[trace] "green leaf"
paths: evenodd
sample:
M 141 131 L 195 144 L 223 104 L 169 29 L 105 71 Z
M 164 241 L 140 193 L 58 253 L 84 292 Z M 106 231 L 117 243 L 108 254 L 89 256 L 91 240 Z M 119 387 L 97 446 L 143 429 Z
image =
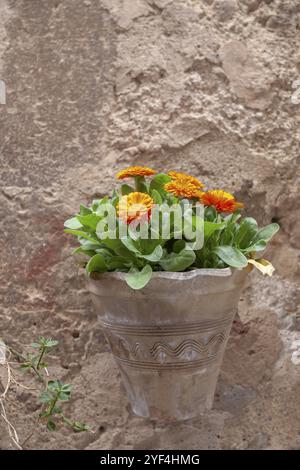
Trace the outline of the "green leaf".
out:
M 120 198 L 119 197 L 117 194 L 116 196 L 111 198 L 110 202 L 112 206 L 116 208 Z
M 76 247 L 72 252 L 72 254 L 83 254 L 91 257 L 95 255 L 97 253 L 93 250 L 89 250 L 82 247 Z
M 255 238 L 255 241 L 259 240 L 263 240 L 267 242 L 277 233 L 280 227 L 277 223 L 273 223 L 266 226 L 259 230 Z
M 109 202 L 109 198 L 107 195 L 103 197 L 100 201 L 99 205 L 106 204 Z M 112 197 L 114 197 L 113 195 Z M 117 197 L 117 194 L 116 195 Z
M 140 251 L 137 246 L 136 242 L 134 242 L 131 238 L 127 237 L 125 237 L 121 239 L 122 244 L 130 251 L 133 253 L 138 254 L 140 254 Z
M 196 258 L 196 256 L 193 250 L 185 248 L 178 253 L 170 253 L 164 258 L 160 260 L 159 264 L 164 271 L 176 272 L 183 271 L 193 264 Z
M 92 257 L 87 264 L 86 268 L 86 272 L 89 274 L 93 272 L 103 272 L 107 271 L 107 269 L 105 259 L 103 255 L 99 253 L 98 253 Z
M 161 246 L 159 245 L 158 245 L 151 254 L 147 255 L 141 254 L 138 255 L 139 257 L 147 260 L 151 262 L 158 262 L 161 258 L 163 255 L 163 250 Z
M 73 424 L 73 428 L 74 432 L 78 433 L 80 432 L 89 431 L 90 427 L 84 423 L 78 422 L 80 421 L 75 421 Z
M 125 195 L 127 195 L 133 192 L 134 192 L 134 188 L 127 184 L 123 184 L 121 187 L 121 192 L 122 196 Z
M 236 224 L 228 224 L 230 225 L 226 225 L 226 226 L 222 232 L 221 236 L 219 240 L 217 240 L 217 244 L 220 245 L 233 245 L 236 231 Z
M 94 231 L 96 231 L 96 229 L 98 222 L 103 218 L 99 215 L 94 214 L 96 213 L 93 213 L 89 214 L 81 216 L 77 216 L 77 217 L 79 221 L 82 225 L 91 229 Z
M 227 225 L 236 223 L 241 217 L 241 214 L 239 212 L 235 212 L 226 216 L 225 216 L 223 220 L 225 221 Z
M 161 240 L 163 239 L 159 238 L 154 239 L 150 238 L 146 239 L 140 238 L 139 240 L 139 244 L 140 252 L 145 255 L 148 255 L 152 253 L 158 245 L 161 245 L 163 241 Z
M 111 258 L 107 260 L 107 267 L 109 271 L 110 271 L 118 270 L 116 271 L 128 270 L 125 268 L 131 267 L 132 263 L 132 261 L 127 259 L 126 257 L 118 256 L 112 256 Z
M 208 206 L 210 207 L 205 207 L 204 214 L 205 221 L 216 222 L 218 215 L 216 210 L 214 206 Z
M 79 215 L 87 215 L 90 213 L 96 213 L 97 215 L 97 211 L 99 208 L 99 206 L 107 203 L 110 202 L 110 198 L 108 196 L 104 196 L 103 198 L 98 199 L 94 199 L 92 202 L 92 209 L 89 213 L 81 214 Z
M 161 246 L 159 245 L 160 241 L 158 240 L 140 240 L 134 241 L 130 238 L 122 238 L 121 240 L 125 247 L 137 256 L 137 257 L 145 259 L 152 262 L 156 262 L 160 260 L 163 254 L 163 250 Z M 143 246 L 144 250 L 142 251 L 146 251 L 147 247 L 147 243 L 149 243 L 149 247 L 153 246 L 152 241 L 156 245 L 157 245 L 151 253 L 142 253 L 141 251 L 141 247 L 139 243 L 139 242 L 143 242 Z
M 202 246 L 204 239 L 204 222 L 203 218 L 197 215 L 191 215 L 191 209 L 185 212 L 183 217 L 184 225 L 182 228 L 184 229 L 184 236 L 186 240 L 193 241 L 195 242 L 197 239 L 197 245 L 201 244 Z M 181 238 L 180 231 L 180 227 L 176 227 L 176 224 L 174 224 L 174 237 L 177 238 L 177 237 Z
M 214 232 L 218 230 L 222 230 L 225 226 L 226 225 L 224 222 L 216 223 L 208 221 L 204 221 L 204 237 L 206 241 Z
M 83 231 L 77 230 L 65 229 L 64 232 L 67 233 L 75 235 L 79 237 L 85 238 L 86 239 L 94 243 L 95 244 L 100 244 L 100 242 L 95 238 Z
M 155 204 L 161 205 L 163 201 L 161 196 L 159 192 L 155 189 L 152 189 L 151 192 L 151 196 Z
M 58 345 L 59 343 L 58 341 L 50 338 L 51 339 L 45 339 L 44 343 L 47 348 L 52 348 Z
M 248 262 L 247 258 L 246 258 L 240 250 L 234 247 L 230 246 L 227 246 L 223 245 L 225 246 L 221 246 L 214 248 L 213 252 L 218 255 L 219 258 L 223 261 L 229 266 L 237 268 L 242 268 L 247 266 Z
M 58 407 L 59 406 L 54 406 L 53 410 L 52 408 L 52 413 L 50 414 L 61 414 L 62 412 L 62 408 Z
M 153 190 L 156 190 L 162 197 L 166 193 L 164 189 L 164 185 L 169 182 L 171 181 L 171 177 L 170 177 L 167 175 L 162 173 L 160 174 L 155 175 L 151 181 L 149 189 L 151 194 Z
M 59 396 L 59 400 L 65 402 L 69 400 L 70 398 L 70 392 L 60 392 Z
M 180 253 L 181 251 L 185 249 L 186 243 L 183 239 L 180 239 L 175 241 L 172 247 L 172 251 L 176 253 Z
M 110 249 L 114 251 L 118 250 L 121 246 L 122 248 L 122 243 L 120 239 L 116 239 L 104 238 L 101 241 L 102 243 Z
M 87 207 L 82 204 L 80 206 L 80 215 L 83 216 L 87 215 L 92 213 L 92 210 L 91 209 Z
M 78 240 L 81 246 L 84 250 L 93 250 L 93 251 L 99 248 L 100 242 L 98 239 L 93 239 L 93 241 L 92 242 L 84 238 L 80 237 L 79 236 Z
M 135 290 L 140 289 L 141 289 L 147 285 L 150 280 L 152 276 L 152 269 L 150 265 L 145 265 L 141 271 L 135 268 L 131 268 L 131 269 L 125 276 L 125 280 L 128 286 Z
M 98 248 L 96 251 L 97 254 L 101 254 L 104 258 L 106 263 L 107 261 L 112 255 L 111 251 L 105 247 L 100 247 L 102 248 Z
M 47 429 L 50 431 L 54 431 L 56 428 L 56 423 L 55 425 L 54 421 L 50 420 L 48 420 L 47 425 Z
M 76 230 L 82 228 L 82 225 L 79 221 L 77 217 L 78 216 L 76 216 L 69 219 L 64 222 L 64 226 L 69 229 L 73 229 Z
M 245 249 L 242 250 L 244 253 L 255 252 L 261 251 L 265 249 L 267 245 L 267 242 L 264 240 L 259 240 Z
M 50 391 L 54 391 L 55 392 L 61 389 L 62 384 L 61 383 L 59 380 L 50 380 L 47 385 L 47 387 Z
M 51 402 L 53 398 L 52 394 L 47 391 L 43 391 L 40 395 L 39 400 L 41 403 L 47 403 Z
M 128 261 L 129 262 L 134 263 L 136 260 L 136 254 L 135 254 L 129 250 L 121 243 L 121 245 L 115 249 L 115 251 L 118 256 L 126 258 Z
M 176 197 L 176 196 L 169 193 L 167 193 L 164 189 L 165 194 L 167 197 L 168 201 L 167 201 L 170 206 L 171 206 L 178 203 L 179 202 L 179 198 Z
M 22 371 L 27 371 L 31 369 L 32 365 L 32 364 L 28 362 L 28 364 L 26 361 L 25 363 L 21 363 L 20 365 L 20 369 L 24 370 Z
M 251 242 L 256 235 L 257 231 L 257 224 L 256 220 L 250 217 L 248 217 L 243 219 L 238 227 L 238 229 L 237 233 L 235 237 L 235 243 L 238 247 L 243 248 L 247 248 L 247 247 Z
M 168 175 L 164 173 L 159 173 L 153 177 L 150 185 L 150 189 L 152 189 L 152 187 L 158 184 L 161 186 L 162 186 L 171 181 L 171 177 Z
M 92 202 L 92 210 L 95 211 L 96 211 L 101 201 L 101 199 L 94 199 Z M 83 213 L 82 215 L 84 215 Z

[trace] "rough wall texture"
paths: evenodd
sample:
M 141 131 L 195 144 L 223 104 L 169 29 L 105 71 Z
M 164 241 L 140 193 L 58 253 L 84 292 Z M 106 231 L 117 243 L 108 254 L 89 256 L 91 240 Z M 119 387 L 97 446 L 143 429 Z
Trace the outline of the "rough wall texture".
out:
M 97 431 L 93 434 L 72 436 L 64 432 L 50 435 L 42 429 L 26 443 L 27 448 L 147 449 L 156 448 L 297 448 L 300 444 L 300 328 L 297 315 L 300 298 L 299 283 L 300 213 L 298 204 L 299 178 L 300 80 L 300 3 L 294 0 L 0 0 L 0 77 L 7 86 L 7 105 L 0 105 L 1 209 L 1 254 L 0 277 L 1 302 L 0 335 L 6 341 L 27 344 L 38 335 L 47 333 L 60 339 L 60 361 L 57 372 L 75 384 L 72 410 Z M 64 219 L 78 208 L 79 201 L 88 201 L 97 194 L 103 194 L 114 185 L 113 174 L 124 165 L 137 162 L 151 165 L 160 170 L 171 168 L 186 170 L 199 176 L 209 185 L 219 186 L 234 192 L 260 222 L 278 221 L 283 228 L 268 253 L 277 268 L 277 274 L 270 280 L 253 273 L 240 305 L 240 316 L 233 329 L 220 378 L 214 410 L 200 419 L 171 426 L 147 422 L 132 415 L 120 383 L 119 376 L 92 311 L 91 303 L 69 255 L 72 242 L 61 232 Z M 15 390 L 14 397 L 21 401 L 21 409 L 11 409 L 11 417 L 23 438 L 35 424 L 27 416 L 37 408 L 29 392 Z M 0 422 L 0 448 L 10 448 L 11 444 Z

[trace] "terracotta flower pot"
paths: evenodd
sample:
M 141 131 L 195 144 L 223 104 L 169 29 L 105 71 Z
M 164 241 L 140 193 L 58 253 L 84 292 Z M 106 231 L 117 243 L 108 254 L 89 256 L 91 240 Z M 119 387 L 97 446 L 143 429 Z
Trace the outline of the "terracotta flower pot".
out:
M 118 366 L 134 412 L 139 416 L 153 418 L 183 420 L 197 416 L 203 411 L 212 407 L 215 389 L 224 352 L 247 271 L 247 270 L 223 269 L 201 269 L 183 273 L 156 272 L 147 287 L 139 291 L 132 290 L 125 282 L 123 273 L 93 274 L 87 282 L 101 324 Z

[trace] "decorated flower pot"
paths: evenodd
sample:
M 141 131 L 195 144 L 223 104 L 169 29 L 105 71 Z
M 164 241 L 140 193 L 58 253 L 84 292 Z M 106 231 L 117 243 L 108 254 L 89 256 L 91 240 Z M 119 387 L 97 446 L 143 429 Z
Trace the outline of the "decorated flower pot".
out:
M 116 175 L 118 180 L 129 179 L 133 186 L 126 183 L 109 195 L 93 201 L 90 207 L 81 205 L 79 213 L 65 222 L 65 232 L 76 236 L 80 245 L 73 251 L 82 257 L 86 272 L 88 287 L 105 334 L 121 373 L 133 410 L 137 415 L 150 418 L 183 420 L 197 416 L 201 411 L 211 408 L 221 363 L 242 288 L 248 270 L 255 267 L 264 274 L 272 275 L 274 269 L 271 263 L 257 255 L 278 231 L 279 225 L 275 223 L 259 228 L 255 218 L 241 216 L 243 205 L 232 194 L 220 189 L 204 190 L 205 185 L 197 177 L 172 170 L 165 174 L 144 166 L 132 166 L 121 171 Z
M 94 273 L 86 280 L 100 322 L 116 362 L 118 366 L 134 412 L 139 416 L 167 420 L 183 420 L 195 417 L 205 410 L 212 407 L 216 385 L 226 345 L 237 308 L 239 298 L 247 273 L 247 269 L 197 269 L 181 273 L 155 272 L 147 286 L 140 290 L 133 290 L 124 282 L 124 273 Z

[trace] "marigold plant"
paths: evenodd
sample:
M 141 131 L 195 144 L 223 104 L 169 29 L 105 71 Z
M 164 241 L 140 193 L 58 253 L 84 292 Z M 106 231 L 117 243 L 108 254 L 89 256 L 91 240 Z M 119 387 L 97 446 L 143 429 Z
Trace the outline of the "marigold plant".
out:
M 265 274 L 271 275 L 274 269 L 270 262 L 258 256 L 280 227 L 274 222 L 260 229 L 255 219 L 251 217 L 242 217 L 241 212 L 245 205 L 236 199 L 231 193 L 220 189 L 205 189 L 204 184 L 196 177 L 172 170 L 165 174 L 144 166 L 133 166 L 119 172 L 116 176 L 118 180 L 128 179 L 128 183 L 124 183 L 109 196 L 92 201 L 91 207 L 81 205 L 78 214 L 65 222 L 65 232 L 75 235 L 80 245 L 73 252 L 82 255 L 87 274 L 118 271 L 124 272 L 127 284 L 134 289 L 141 289 L 150 281 L 153 271 L 181 272 L 196 269 L 223 269 L 229 267 L 233 269 L 256 268 Z

